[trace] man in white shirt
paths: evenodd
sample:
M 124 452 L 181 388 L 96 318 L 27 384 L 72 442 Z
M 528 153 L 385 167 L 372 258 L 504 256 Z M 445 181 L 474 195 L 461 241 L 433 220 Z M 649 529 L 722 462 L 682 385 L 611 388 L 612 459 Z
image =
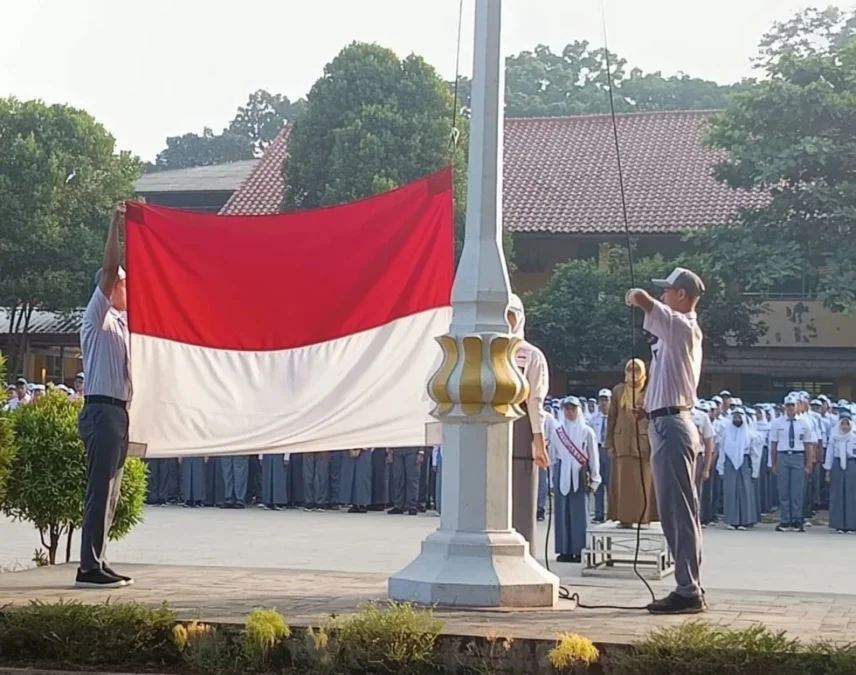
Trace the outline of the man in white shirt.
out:
M 25 378 L 21 377 L 16 380 L 15 385 L 15 391 L 16 397 L 9 400 L 7 404 L 7 409 L 11 411 L 22 405 L 27 405 L 32 401 L 32 397 L 29 391 L 29 384 Z
M 588 419 L 589 426 L 594 430 L 598 445 L 598 451 L 602 481 L 594 495 L 595 508 L 594 521 L 598 523 L 603 523 L 607 516 L 606 499 L 610 478 L 610 460 L 609 453 L 605 445 L 608 420 L 608 414 L 612 393 L 610 389 L 604 388 L 599 391 L 596 411 Z
M 803 505 L 805 478 L 810 474 L 813 461 L 813 451 L 817 438 L 814 426 L 805 416 L 798 416 L 798 398 L 790 396 L 785 399 L 785 415 L 773 421 L 770 432 L 770 446 L 772 470 L 778 477 L 778 490 L 780 505 L 780 522 L 775 531 L 782 532 L 796 531 L 804 533 Z
M 675 559 L 676 589 L 668 597 L 649 604 L 648 611 L 653 614 L 695 614 L 707 610 L 700 583 L 700 569 L 702 553 L 702 533 L 698 515 L 699 503 L 695 479 L 695 470 L 699 436 L 690 412 L 696 400 L 702 362 L 702 332 L 697 322 L 696 307 L 705 289 L 702 281 L 695 273 L 683 268 L 676 268 L 667 279 L 653 281 L 664 291 L 659 302 L 642 289 L 631 289 L 626 296 L 627 305 L 641 308 L 645 314 L 643 328 L 659 339 L 652 349 L 652 359 L 644 406 L 648 418 L 652 468 L 658 507 L 664 534 Z

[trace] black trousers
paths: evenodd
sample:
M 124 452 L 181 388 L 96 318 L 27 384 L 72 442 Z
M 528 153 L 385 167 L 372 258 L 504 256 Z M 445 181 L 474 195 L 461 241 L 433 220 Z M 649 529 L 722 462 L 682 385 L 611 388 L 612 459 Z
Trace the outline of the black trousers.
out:
M 102 568 L 106 562 L 106 547 L 109 530 L 112 525 L 119 499 L 123 472 L 128 448 L 128 412 L 123 408 L 103 403 L 86 403 L 79 417 L 78 425 L 80 434 L 87 452 L 87 482 L 81 539 L 80 569 L 85 572 Z

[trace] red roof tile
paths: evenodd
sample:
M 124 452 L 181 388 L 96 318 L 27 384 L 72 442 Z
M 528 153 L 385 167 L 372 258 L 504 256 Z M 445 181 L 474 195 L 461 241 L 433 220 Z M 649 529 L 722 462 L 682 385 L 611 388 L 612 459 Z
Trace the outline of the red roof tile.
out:
M 611 116 L 605 115 L 569 117 L 507 119 L 505 128 L 504 225 L 513 232 L 605 233 L 624 232 Z M 724 156 L 722 152 L 703 147 L 703 138 L 708 111 L 629 113 L 618 116 L 619 139 L 631 230 L 636 233 L 664 233 L 685 231 L 725 223 L 739 207 L 764 203 L 764 195 L 733 190 L 715 180 L 712 166 Z M 232 196 L 220 213 L 229 214 L 265 214 L 278 212 L 283 194 L 282 162 L 287 152 L 287 138 L 291 127 L 286 127 L 269 147 L 246 181 Z
M 504 225 L 513 232 L 607 233 L 624 231 L 612 120 L 609 114 L 579 117 L 507 119 L 505 128 Z M 630 229 L 636 233 L 662 233 L 686 231 L 726 223 L 739 207 L 763 203 L 764 195 L 734 190 L 718 182 L 713 175 L 713 165 L 722 159 L 723 153 L 703 146 L 705 123 L 711 111 L 688 111 L 626 114 L 618 115 L 617 122 Z
M 231 196 L 219 213 L 227 215 L 258 215 L 279 213 L 284 185 L 282 170 L 282 164 L 287 152 L 287 142 L 291 127 L 286 125 L 268 147 L 263 156 L 243 183 Z

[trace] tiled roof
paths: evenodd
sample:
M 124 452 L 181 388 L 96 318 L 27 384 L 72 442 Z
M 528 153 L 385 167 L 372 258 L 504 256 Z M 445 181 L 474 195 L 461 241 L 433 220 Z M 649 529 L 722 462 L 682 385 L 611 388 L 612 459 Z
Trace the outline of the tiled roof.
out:
M 141 194 L 159 192 L 229 191 L 234 191 L 242 184 L 259 160 L 253 159 L 222 164 L 163 171 L 146 174 L 140 177 L 135 184 L 136 191 Z
M 287 142 L 291 127 L 287 124 L 269 146 L 248 177 L 237 191 L 233 193 L 219 213 L 229 215 L 256 215 L 278 213 L 282 201 L 284 182 L 282 172 L 282 164 L 287 152 Z
M 505 128 L 504 225 L 513 232 L 592 233 L 624 232 L 611 116 L 607 115 L 570 117 L 507 119 Z M 704 127 L 710 111 L 630 113 L 618 116 L 619 138 L 631 230 L 636 233 L 658 233 L 679 232 L 724 223 L 741 207 L 763 203 L 764 196 L 733 190 L 719 183 L 713 175 L 713 166 L 724 154 L 703 146 Z M 282 163 L 287 151 L 288 126 L 272 144 L 242 186 L 232 196 L 220 213 L 229 214 L 264 214 L 278 212 L 283 190 Z
M 513 232 L 607 233 L 624 231 L 612 120 L 608 114 L 562 118 L 508 119 L 505 126 L 504 225 Z M 718 182 L 713 175 L 713 165 L 723 158 L 722 152 L 703 147 L 703 139 L 709 111 L 628 113 L 617 117 L 617 123 L 630 229 L 636 233 L 661 233 L 685 231 L 726 223 L 739 207 L 763 203 L 763 195 L 734 190 Z

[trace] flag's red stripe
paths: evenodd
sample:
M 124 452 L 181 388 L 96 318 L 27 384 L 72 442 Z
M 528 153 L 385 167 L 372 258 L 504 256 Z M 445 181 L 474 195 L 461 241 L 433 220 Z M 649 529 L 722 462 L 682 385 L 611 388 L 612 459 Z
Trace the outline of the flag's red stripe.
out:
M 367 330 L 416 313 L 450 304 L 453 270 L 453 218 L 451 169 L 391 192 L 349 204 L 310 211 L 268 216 L 218 216 L 145 205 L 129 204 L 127 219 L 127 261 L 130 330 L 135 333 L 213 348 L 254 351 L 287 349 L 323 342 Z

